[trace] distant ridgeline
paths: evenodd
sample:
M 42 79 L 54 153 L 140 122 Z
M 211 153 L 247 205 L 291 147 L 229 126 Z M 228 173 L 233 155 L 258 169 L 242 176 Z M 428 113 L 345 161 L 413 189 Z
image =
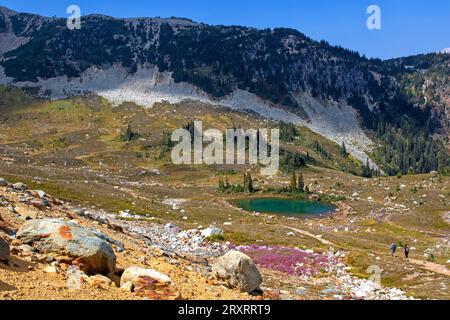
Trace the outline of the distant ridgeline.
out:
M 361 57 L 358 53 L 323 42 L 317 42 L 292 29 L 258 29 L 235 26 L 210 26 L 183 19 L 116 19 L 104 16 L 88 16 L 83 18 L 81 30 L 72 31 L 67 28 L 65 19 L 47 18 L 26 14 L 19 14 L 0 7 L 0 32 L 9 32 L 18 37 L 30 38 L 23 45 L 9 50 L 0 57 L 5 74 L 17 81 L 34 81 L 60 76 L 77 77 L 91 66 L 105 67 L 120 64 L 133 74 L 140 66 L 151 65 L 157 66 L 160 71 L 171 71 L 175 82 L 185 82 L 195 85 L 214 97 L 222 97 L 238 89 L 246 90 L 262 98 L 297 112 L 302 111 L 295 94 L 308 94 L 316 98 L 351 104 L 359 113 L 361 124 L 382 147 L 374 150 L 373 158 L 387 174 L 408 173 L 426 173 L 433 170 L 450 172 L 450 158 L 447 150 L 449 121 L 445 112 L 449 91 L 448 69 L 450 62 L 450 54 L 433 54 L 386 61 Z M 418 90 L 430 79 L 434 80 L 428 91 Z

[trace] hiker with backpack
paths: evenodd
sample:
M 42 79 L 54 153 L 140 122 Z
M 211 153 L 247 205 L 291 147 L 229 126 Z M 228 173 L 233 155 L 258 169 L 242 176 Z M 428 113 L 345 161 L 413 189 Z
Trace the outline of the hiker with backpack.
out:
M 397 248 L 397 244 L 396 246 L 395 242 L 392 242 L 390 249 L 391 249 L 391 253 L 392 257 L 395 257 L 395 255 Z
M 405 245 L 404 250 L 405 258 L 408 259 L 409 257 L 410 249 L 408 245 Z

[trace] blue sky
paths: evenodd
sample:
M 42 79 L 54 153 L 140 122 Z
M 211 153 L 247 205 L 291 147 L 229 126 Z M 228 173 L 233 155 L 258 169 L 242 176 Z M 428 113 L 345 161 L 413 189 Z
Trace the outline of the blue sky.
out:
M 6 6 L 17 11 L 35 13 L 44 15 L 66 17 L 66 7 L 73 4 L 79 5 L 83 14 L 98 13 L 119 17 L 149 17 L 156 16 L 167 17 L 171 16 L 184 17 L 209 24 L 242 25 L 261 28 L 272 27 L 288 27 L 297 29 L 316 40 L 326 40 L 333 44 L 356 50 L 369 57 L 389 58 L 438 51 L 450 47 L 450 0 L 292 0 L 116 0 L 0 0 L 0 5 Z M 369 30 L 366 26 L 367 15 L 366 10 L 371 3 L 380 6 L 382 15 L 382 30 Z

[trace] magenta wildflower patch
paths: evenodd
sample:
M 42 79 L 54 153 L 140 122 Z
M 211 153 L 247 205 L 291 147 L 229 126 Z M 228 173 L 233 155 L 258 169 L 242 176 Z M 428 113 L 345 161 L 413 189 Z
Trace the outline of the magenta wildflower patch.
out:
M 233 248 L 250 256 L 256 264 L 260 267 L 285 273 L 290 275 L 303 276 L 312 276 L 316 274 L 320 271 L 324 271 L 328 270 L 339 262 L 333 255 L 330 255 L 318 253 L 313 253 L 295 248 L 291 248 L 278 246 L 266 246 L 251 245 Z

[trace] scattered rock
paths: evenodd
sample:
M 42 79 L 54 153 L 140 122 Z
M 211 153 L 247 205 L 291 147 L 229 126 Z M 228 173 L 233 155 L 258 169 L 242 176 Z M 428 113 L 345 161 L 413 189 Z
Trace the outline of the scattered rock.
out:
M 35 199 L 27 202 L 27 204 L 28 204 L 42 211 L 46 210 L 46 208 L 48 205 L 43 200 L 39 199 Z
M 295 291 L 295 294 L 300 295 L 305 295 L 307 292 L 306 288 L 302 287 L 298 287 Z
M 139 278 L 145 277 L 153 279 L 164 284 L 170 284 L 171 280 L 168 276 L 157 271 L 152 269 L 147 269 L 136 267 L 128 267 L 124 272 L 121 277 L 120 283 L 122 288 L 125 283 L 130 282 L 136 287 L 139 282 Z
M 210 228 L 204 229 L 201 233 L 201 235 L 206 238 L 213 236 L 223 235 L 224 233 L 224 231 L 222 229 L 213 227 L 208 227 Z
M 11 253 L 17 255 L 24 257 L 22 256 L 31 256 L 33 253 L 33 249 L 31 246 L 24 244 L 17 246 L 13 246 L 11 249 Z
M 98 274 L 98 275 L 87 277 L 86 280 L 90 286 L 97 288 L 106 288 L 112 285 L 112 280 L 105 276 Z
M 0 237 L 0 261 L 7 261 L 10 254 L 10 250 L 8 242 L 7 242 Z
M 180 228 L 175 225 L 171 223 L 167 223 L 164 227 L 165 230 L 174 234 L 177 234 L 182 231 Z
M 1 178 L 0 179 L 0 186 L 4 187 L 9 185 L 8 184 L 8 183 L 5 179 Z
M 59 266 L 61 270 L 65 272 L 69 269 L 69 265 L 65 263 L 61 263 Z M 51 260 L 51 257 L 47 257 L 50 258 Z
M 81 208 L 77 208 L 73 210 L 75 214 L 82 216 L 85 214 L 85 210 Z
M 28 186 L 26 184 L 19 182 L 12 185 L 13 190 L 14 189 L 20 191 L 24 191 L 28 190 Z
M 132 282 L 128 281 L 129 282 L 125 282 L 122 286 L 121 284 L 120 290 L 124 291 L 125 292 L 133 292 L 134 288 L 134 286 Z
M 149 277 L 143 276 L 144 277 L 139 277 L 136 285 L 134 291 L 137 296 L 143 297 L 147 299 L 154 300 L 177 300 L 181 299 L 180 293 L 176 291 L 171 287 L 166 284 L 159 281 L 155 281 L 154 279 Z
M 243 292 L 249 293 L 257 289 L 262 283 L 262 277 L 257 267 L 251 258 L 243 253 L 236 251 L 230 251 L 223 256 L 217 258 L 213 265 L 213 269 L 212 270 L 213 274 L 217 279 L 225 281 L 230 287 L 235 288 Z
M 17 238 L 21 240 L 26 244 L 30 244 L 38 251 L 42 253 L 51 253 L 67 257 L 70 261 L 64 261 L 79 265 L 81 269 L 87 273 L 93 273 L 108 274 L 114 272 L 116 260 L 114 252 L 110 244 L 105 240 L 99 237 L 97 233 L 89 229 L 84 228 L 72 222 L 67 222 L 62 219 L 43 219 L 41 220 L 34 220 L 26 222 L 17 232 Z
M 48 266 L 46 266 L 43 270 L 44 272 L 49 273 L 57 273 L 57 269 L 56 266 L 52 265 Z
M 47 195 L 44 191 L 40 190 L 36 190 L 37 195 L 41 198 L 43 198 Z
M 193 257 L 217 257 L 222 255 L 230 249 L 226 244 L 208 241 L 209 240 L 201 235 L 201 230 L 195 229 L 183 231 L 178 227 L 170 223 L 165 225 L 151 224 L 136 220 L 126 220 L 118 219 L 118 215 L 94 210 L 88 210 L 83 213 L 85 217 L 106 225 L 114 230 L 119 230 L 134 237 L 148 239 L 146 240 L 148 247 L 157 247 L 162 251 L 163 255 L 171 256 L 176 255 L 185 255 Z

